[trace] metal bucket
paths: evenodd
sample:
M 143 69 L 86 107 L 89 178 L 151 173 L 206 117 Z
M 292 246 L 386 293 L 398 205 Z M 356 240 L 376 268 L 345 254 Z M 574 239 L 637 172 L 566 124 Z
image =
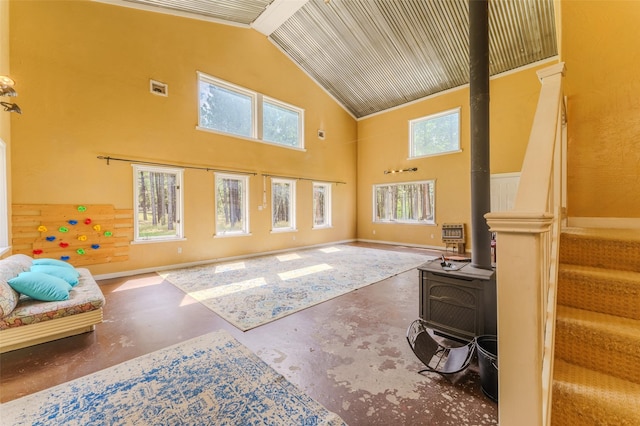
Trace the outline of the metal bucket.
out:
M 479 370 L 482 390 L 487 397 L 496 402 L 498 401 L 498 368 L 497 355 L 498 351 L 497 344 L 497 336 L 485 335 L 476 337 L 476 345 L 478 357 Z

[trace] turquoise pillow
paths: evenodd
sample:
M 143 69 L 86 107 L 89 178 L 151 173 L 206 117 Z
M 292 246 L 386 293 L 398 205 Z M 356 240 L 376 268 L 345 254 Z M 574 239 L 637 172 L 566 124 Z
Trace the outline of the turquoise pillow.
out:
M 34 259 L 32 263 L 34 265 L 45 265 L 58 266 L 70 268 L 74 268 L 73 265 L 61 260 L 48 258 L 40 258 L 38 259 Z
M 50 265 L 33 265 L 30 269 L 31 272 L 39 272 L 62 278 L 72 286 L 78 285 L 78 281 L 79 273 L 75 268 L 70 268 L 58 266 Z
M 7 282 L 11 287 L 19 293 L 26 295 L 34 299 L 44 301 L 56 301 L 67 300 L 69 297 L 69 292 L 73 287 L 61 278 L 39 272 L 29 272 L 21 272 L 17 277 L 11 279 Z

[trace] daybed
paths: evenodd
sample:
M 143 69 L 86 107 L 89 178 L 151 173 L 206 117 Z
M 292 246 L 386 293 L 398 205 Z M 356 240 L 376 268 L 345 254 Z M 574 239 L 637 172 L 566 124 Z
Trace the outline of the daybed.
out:
M 79 273 L 76 284 L 68 292 L 68 300 L 44 301 L 36 300 L 23 294 L 18 294 L 7 282 L 25 272 L 32 270 L 33 260 L 30 256 L 16 254 L 0 260 L 0 353 L 95 330 L 95 324 L 102 322 L 103 316 L 102 308 L 105 302 L 104 296 L 88 269 L 82 268 L 71 268 Z

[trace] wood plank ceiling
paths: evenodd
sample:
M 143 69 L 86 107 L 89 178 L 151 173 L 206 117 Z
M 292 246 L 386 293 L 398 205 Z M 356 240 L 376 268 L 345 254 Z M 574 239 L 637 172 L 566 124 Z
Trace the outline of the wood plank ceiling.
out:
M 449 89 L 469 82 L 469 25 L 468 0 L 122 0 L 98 0 L 117 4 L 151 6 L 151 10 L 176 12 L 219 22 L 257 28 L 357 118 L 369 115 Z M 494 75 L 558 55 L 553 0 L 490 0 L 490 74 Z M 262 22 L 267 14 L 271 16 L 270 29 L 266 30 Z M 288 13 L 278 13 L 287 7 Z

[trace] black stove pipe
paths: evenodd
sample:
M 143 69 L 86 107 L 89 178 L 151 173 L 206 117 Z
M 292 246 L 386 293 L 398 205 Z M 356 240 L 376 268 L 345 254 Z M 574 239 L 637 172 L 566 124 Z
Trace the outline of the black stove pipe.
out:
M 491 238 L 489 228 L 483 216 L 490 211 L 490 154 L 489 131 L 489 27 L 488 0 L 469 0 L 469 15 L 470 27 L 469 31 L 470 71 L 470 91 L 471 167 L 471 225 L 472 249 L 471 266 L 483 269 L 491 269 Z

